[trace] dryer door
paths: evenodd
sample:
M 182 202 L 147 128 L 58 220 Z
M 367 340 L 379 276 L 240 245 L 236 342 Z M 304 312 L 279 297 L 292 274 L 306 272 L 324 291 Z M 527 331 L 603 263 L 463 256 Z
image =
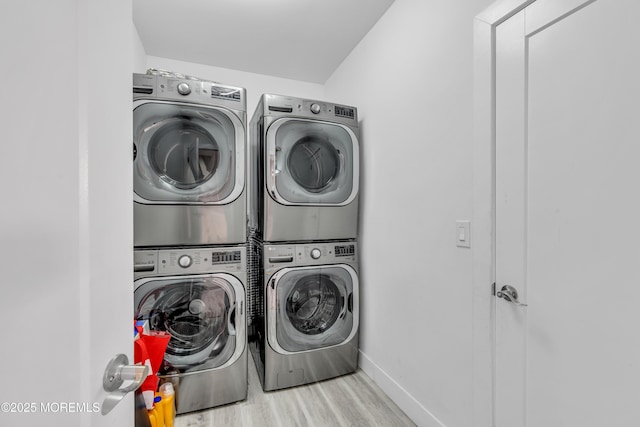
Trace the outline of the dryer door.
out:
M 138 203 L 155 204 L 226 204 L 236 199 L 244 189 L 245 145 L 244 128 L 239 118 L 228 109 L 158 101 L 138 101 L 134 104 L 133 117 L 134 171 L 134 198 Z
M 150 330 L 169 332 L 171 336 L 160 375 L 168 375 L 222 367 L 230 365 L 238 359 L 244 350 L 245 337 L 244 288 L 238 279 L 228 274 L 219 274 L 142 279 L 135 282 L 134 305 L 136 320 L 148 320 Z
M 319 205 L 340 206 L 348 204 L 355 199 L 358 191 L 359 167 L 359 147 L 356 134 L 347 126 L 333 123 L 310 120 L 285 118 L 277 120 L 268 128 L 266 136 L 266 180 L 270 195 L 278 202 L 285 205 Z
M 356 273 L 350 266 L 336 265 L 313 267 L 285 268 L 274 274 L 267 289 L 268 308 L 267 318 L 269 343 L 278 352 L 286 354 L 324 348 L 344 343 L 354 336 L 358 327 L 358 281 Z

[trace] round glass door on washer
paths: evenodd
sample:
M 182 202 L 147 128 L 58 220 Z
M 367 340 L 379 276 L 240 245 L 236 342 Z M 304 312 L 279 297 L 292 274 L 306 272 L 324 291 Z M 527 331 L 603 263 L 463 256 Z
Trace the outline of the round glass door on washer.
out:
M 133 141 L 134 183 L 134 243 L 135 247 L 222 244 L 246 242 L 245 139 L 246 102 L 244 89 L 219 85 L 208 82 L 179 79 L 152 75 L 134 75 Z
M 176 390 L 176 400 L 177 413 L 184 413 L 213 407 L 244 399 L 247 393 L 246 380 L 247 376 L 245 294 L 245 287 L 241 279 L 246 280 L 244 268 L 241 264 L 245 248 L 182 249 L 155 251 L 134 251 L 138 278 L 134 283 L 134 319 L 147 321 L 150 330 L 165 332 L 171 335 L 158 375 L 161 382 L 172 382 Z M 203 270 L 234 271 L 234 274 L 219 272 L 204 274 L 174 275 L 175 270 L 193 270 L 198 273 Z M 168 270 L 172 275 L 163 275 L 162 270 Z M 227 257 L 221 263 L 221 256 Z
M 344 343 L 355 332 L 353 310 L 353 282 L 357 281 L 355 272 L 351 267 L 343 265 L 320 267 L 306 267 L 280 270 L 273 278 L 273 286 L 267 290 L 269 303 L 268 318 L 275 320 L 269 323 L 269 341 L 272 347 L 282 354 L 287 354 L 323 348 Z
M 357 237 L 357 224 L 359 181 L 359 150 L 357 113 L 355 108 L 316 101 L 273 95 L 263 95 L 251 123 L 251 128 L 256 136 L 253 151 L 258 158 L 255 177 L 258 190 L 257 201 L 263 216 L 256 228 L 262 232 L 264 241 L 274 242 L 279 241 L 344 239 Z
M 341 248 L 355 248 L 355 242 L 335 243 L 314 242 L 309 244 L 265 246 L 265 288 L 266 342 L 263 350 L 253 356 L 263 358 L 257 365 L 263 371 L 259 373 L 265 390 L 278 389 L 317 381 L 353 372 L 357 367 L 358 329 L 359 321 L 359 284 L 355 250 L 341 252 Z M 295 255 L 287 258 L 288 253 Z

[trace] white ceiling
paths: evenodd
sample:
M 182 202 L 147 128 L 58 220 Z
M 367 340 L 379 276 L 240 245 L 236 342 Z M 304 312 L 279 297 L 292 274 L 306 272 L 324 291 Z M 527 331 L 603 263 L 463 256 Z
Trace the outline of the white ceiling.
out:
M 133 19 L 147 54 L 155 56 L 316 83 L 324 83 L 338 66 L 391 5 L 394 0 L 133 0 Z

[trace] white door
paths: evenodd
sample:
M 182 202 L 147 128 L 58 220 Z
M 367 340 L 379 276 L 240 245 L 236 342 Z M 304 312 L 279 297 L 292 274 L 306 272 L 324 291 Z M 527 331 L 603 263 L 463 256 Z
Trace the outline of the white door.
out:
M 132 218 L 130 150 L 131 120 L 131 1 L 101 2 L 83 0 L 12 2 L 6 13 L 0 14 L 0 51 L 3 87 L 0 106 L 2 207 L 0 215 L 0 312 L 2 383 L 0 390 L 0 425 L 17 427 L 42 425 L 80 427 L 133 426 L 133 396 L 129 396 L 106 417 L 101 414 L 103 399 L 102 377 L 108 361 L 118 352 L 132 356 Z
M 640 228 L 635 223 L 640 216 L 640 32 L 637 28 L 640 6 L 638 0 L 538 0 L 496 28 L 496 291 L 508 284 L 516 288 L 523 306 L 496 296 L 495 425 L 501 427 L 570 427 L 637 426 L 640 422 L 639 388 L 640 380 Z

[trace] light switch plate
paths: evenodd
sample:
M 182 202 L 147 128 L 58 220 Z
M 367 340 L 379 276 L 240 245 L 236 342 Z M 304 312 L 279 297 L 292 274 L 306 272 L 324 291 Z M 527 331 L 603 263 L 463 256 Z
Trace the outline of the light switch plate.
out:
M 470 220 L 457 220 L 456 223 L 456 245 L 459 247 L 470 247 Z

